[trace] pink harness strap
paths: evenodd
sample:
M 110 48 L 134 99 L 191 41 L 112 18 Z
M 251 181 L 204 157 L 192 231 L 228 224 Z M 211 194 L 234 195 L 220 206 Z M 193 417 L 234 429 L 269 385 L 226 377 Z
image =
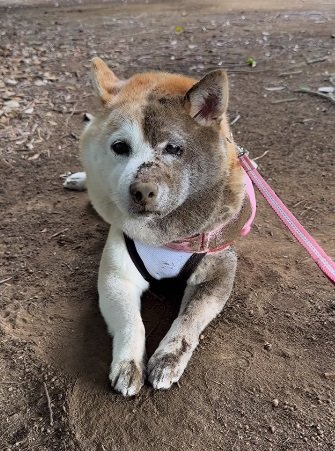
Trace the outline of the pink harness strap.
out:
M 241 236 L 245 236 L 249 233 L 256 214 L 256 201 L 255 194 L 251 180 L 247 173 L 245 173 L 245 182 L 246 192 L 248 196 L 252 212 L 250 217 L 244 226 L 241 231 Z
M 268 203 L 292 234 L 308 252 L 316 263 L 327 277 L 335 284 L 335 263 L 325 252 L 304 228 L 297 219 L 287 208 L 254 167 L 245 150 L 239 147 L 240 152 L 239 157 L 240 163 L 242 167 Z
M 213 247 L 213 243 L 224 242 L 225 229 L 228 227 L 230 223 L 227 224 L 221 225 L 212 231 L 188 237 L 182 240 L 174 241 L 167 244 L 166 247 L 184 252 L 201 253 L 212 253 L 221 251 L 231 246 L 232 243 L 226 243 L 222 245 Z M 244 170 L 245 187 L 245 191 L 251 207 L 251 214 L 248 220 L 243 227 L 240 233 L 241 237 L 248 234 L 256 214 L 256 200 L 253 185 L 247 173 Z M 234 221 L 236 217 L 231 220 Z

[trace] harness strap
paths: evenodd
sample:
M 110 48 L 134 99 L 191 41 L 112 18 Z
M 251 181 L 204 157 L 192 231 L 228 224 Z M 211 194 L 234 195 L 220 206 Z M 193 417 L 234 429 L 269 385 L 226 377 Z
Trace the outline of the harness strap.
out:
M 307 251 L 326 276 L 335 284 L 335 263 L 325 252 L 288 209 L 267 183 L 256 169 L 247 155 L 247 151 L 242 148 L 239 148 L 239 160 L 241 165 L 262 195 L 280 219 L 293 235 Z
M 126 234 L 124 234 L 124 238 L 125 242 L 129 255 L 137 269 L 145 280 L 150 283 L 151 283 L 155 280 L 147 270 L 143 262 L 138 253 L 133 240 L 129 238 Z
M 159 280 L 155 279 L 148 271 L 136 248 L 134 241 L 125 234 L 124 233 L 124 238 L 127 249 L 130 256 L 134 264 L 144 279 L 151 285 L 155 284 L 163 280 L 169 280 L 174 281 L 178 283 L 181 282 L 181 283 L 186 282 L 206 254 L 207 253 L 193 253 L 181 269 L 178 276 Z

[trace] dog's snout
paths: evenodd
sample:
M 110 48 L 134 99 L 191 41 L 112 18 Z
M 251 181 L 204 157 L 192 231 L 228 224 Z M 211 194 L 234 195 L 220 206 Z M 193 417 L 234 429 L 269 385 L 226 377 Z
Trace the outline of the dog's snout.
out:
M 158 186 L 151 182 L 143 183 L 145 182 L 135 182 L 130 185 L 130 193 L 132 198 L 135 203 L 145 206 L 149 206 L 155 203 L 158 191 Z

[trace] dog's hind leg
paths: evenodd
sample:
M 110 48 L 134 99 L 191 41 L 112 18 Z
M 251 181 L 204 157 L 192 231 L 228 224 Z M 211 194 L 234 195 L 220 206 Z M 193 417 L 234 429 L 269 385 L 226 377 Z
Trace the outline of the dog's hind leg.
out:
M 87 189 L 86 186 L 86 173 L 84 172 L 79 172 L 71 174 L 67 177 L 66 178 L 63 183 L 63 187 L 70 190 L 80 191 L 84 191 Z
M 229 297 L 232 289 L 235 275 L 237 258 L 234 250 L 228 250 L 215 254 L 208 254 L 201 262 L 198 267 L 188 280 L 178 317 L 174 321 L 170 329 L 151 358 L 148 363 L 148 370 L 149 380 L 155 389 L 166 389 L 179 380 L 187 365 L 195 348 L 198 344 L 200 335 L 203 330 L 221 311 Z

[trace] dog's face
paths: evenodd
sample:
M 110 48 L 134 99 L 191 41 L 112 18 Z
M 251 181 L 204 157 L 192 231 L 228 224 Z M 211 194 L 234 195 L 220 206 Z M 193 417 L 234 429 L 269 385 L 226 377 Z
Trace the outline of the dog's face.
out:
M 96 57 L 93 61 L 93 80 L 103 104 L 103 112 L 90 120 L 83 134 L 81 142 L 84 166 L 88 176 L 88 187 L 92 186 L 97 194 L 105 199 L 106 209 L 110 201 L 128 221 L 133 219 L 146 221 L 156 217 L 164 217 L 180 206 L 191 197 L 204 190 L 209 189 L 222 177 L 227 169 L 227 154 L 225 150 L 225 139 L 220 130 L 220 123 L 226 109 L 228 93 L 226 74 L 222 71 L 213 71 L 197 83 L 192 79 L 176 75 L 161 73 L 138 74 L 126 81 L 119 81 L 102 60 Z M 107 212 L 98 212 L 105 217 Z

